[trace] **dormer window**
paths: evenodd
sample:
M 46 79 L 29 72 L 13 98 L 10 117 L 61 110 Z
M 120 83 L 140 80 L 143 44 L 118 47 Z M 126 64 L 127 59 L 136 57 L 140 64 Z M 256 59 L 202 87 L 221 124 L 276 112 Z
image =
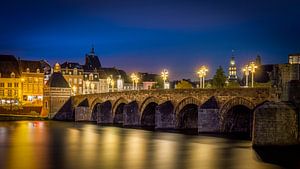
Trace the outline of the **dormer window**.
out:
M 77 75 L 78 71 L 77 72 L 77 68 L 74 68 L 74 75 Z
M 11 78 L 15 78 L 15 73 L 13 71 L 11 74 Z
M 40 73 L 40 69 L 38 67 L 37 72 L 38 73 Z
M 89 80 L 92 81 L 93 80 L 93 76 L 92 72 L 89 76 Z
M 26 72 L 29 73 L 30 71 L 29 67 L 28 69 L 27 67 Z

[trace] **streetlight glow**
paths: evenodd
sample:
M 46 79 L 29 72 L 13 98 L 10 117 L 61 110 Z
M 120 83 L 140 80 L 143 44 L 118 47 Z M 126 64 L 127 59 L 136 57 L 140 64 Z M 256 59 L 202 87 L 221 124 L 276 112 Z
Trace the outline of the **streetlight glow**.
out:
M 198 75 L 200 79 L 199 84 L 201 85 L 198 87 L 202 88 L 205 88 L 205 76 L 207 75 L 208 69 L 206 66 L 201 66 L 197 72 Z
M 254 86 L 254 77 L 255 69 L 257 69 L 257 65 L 255 65 L 255 62 L 250 62 L 249 68 L 251 72 L 251 77 L 252 83 L 251 81 L 252 85 L 252 89 Z
M 166 88 L 166 80 L 168 79 L 169 73 L 167 69 L 165 69 L 161 72 L 161 76 L 163 80 L 164 88 L 165 90 Z

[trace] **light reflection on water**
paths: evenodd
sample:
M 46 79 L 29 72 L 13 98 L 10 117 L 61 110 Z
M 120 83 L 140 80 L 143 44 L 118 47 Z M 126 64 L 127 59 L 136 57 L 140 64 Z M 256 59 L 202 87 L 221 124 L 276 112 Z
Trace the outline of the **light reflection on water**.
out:
M 26 168 L 30 169 L 59 168 L 69 169 L 78 168 L 98 168 L 108 169 L 112 168 L 121 169 L 146 169 L 150 168 L 161 169 L 209 169 L 230 168 L 235 169 L 246 168 L 265 169 L 282 168 L 276 165 L 260 161 L 257 157 L 255 152 L 251 147 L 251 141 L 232 140 L 223 138 L 203 136 L 192 136 L 174 133 L 155 132 L 133 129 L 128 129 L 113 127 L 103 127 L 92 124 L 59 122 L 37 122 L 23 121 L 21 122 L 0 122 L 0 169 L 21 169 Z

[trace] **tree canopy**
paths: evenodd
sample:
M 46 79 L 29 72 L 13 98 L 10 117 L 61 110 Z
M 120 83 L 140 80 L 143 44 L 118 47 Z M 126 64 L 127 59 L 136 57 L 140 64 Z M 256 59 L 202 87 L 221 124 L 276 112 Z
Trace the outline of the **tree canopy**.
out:
M 226 83 L 226 76 L 224 71 L 222 67 L 220 65 L 219 67 L 216 71 L 216 73 L 213 78 L 212 85 L 213 87 L 218 88 L 224 88 L 226 84 L 225 81 Z
M 187 81 L 183 80 L 180 81 L 180 82 L 176 84 L 176 89 L 191 89 L 192 88 L 192 84 Z

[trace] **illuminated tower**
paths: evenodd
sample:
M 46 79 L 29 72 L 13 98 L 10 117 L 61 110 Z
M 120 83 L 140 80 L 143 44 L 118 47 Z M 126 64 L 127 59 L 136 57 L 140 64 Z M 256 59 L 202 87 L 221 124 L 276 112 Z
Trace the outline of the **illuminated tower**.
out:
M 234 57 L 231 57 L 230 64 L 228 70 L 228 80 L 231 81 L 236 81 L 237 79 L 237 70 L 235 62 Z

